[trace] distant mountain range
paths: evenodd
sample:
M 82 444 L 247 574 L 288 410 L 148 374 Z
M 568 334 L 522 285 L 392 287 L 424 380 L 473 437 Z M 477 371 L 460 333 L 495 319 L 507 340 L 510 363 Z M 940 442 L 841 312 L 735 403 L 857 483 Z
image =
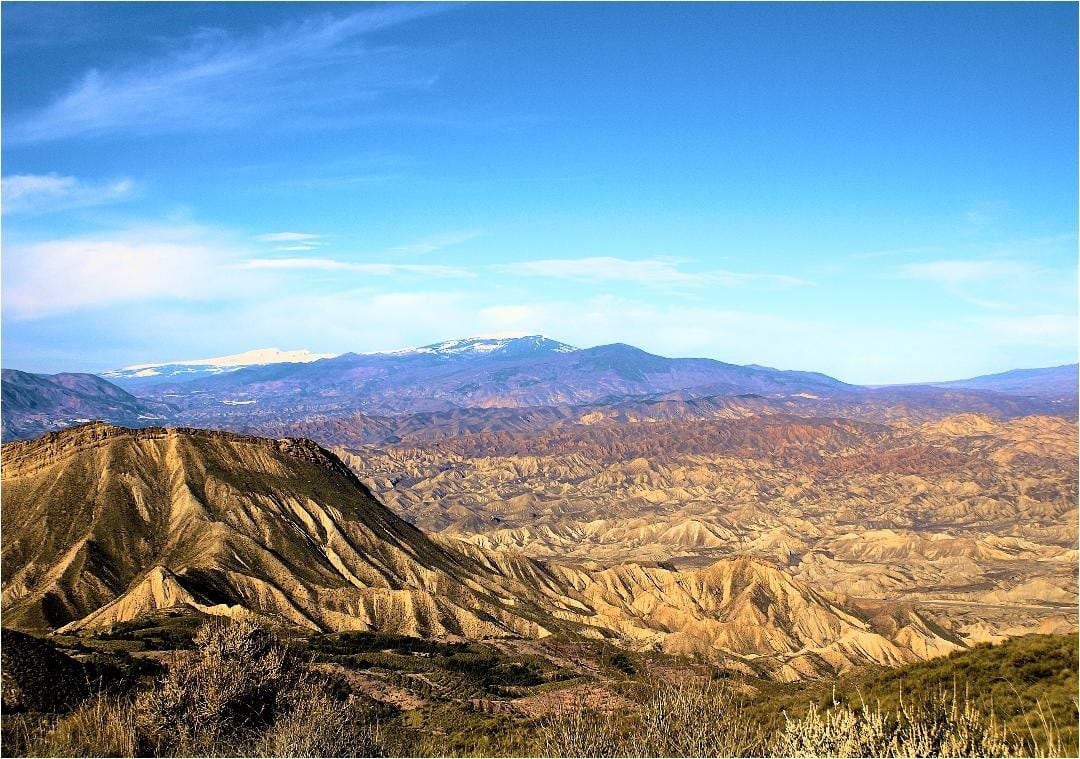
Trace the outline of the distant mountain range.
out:
M 133 426 L 168 424 L 262 432 L 287 425 L 353 418 L 400 418 L 421 415 L 461 416 L 464 411 L 490 419 L 500 414 L 521 417 L 526 409 L 563 409 L 547 416 L 574 417 L 567 409 L 620 407 L 633 416 L 644 405 L 666 404 L 660 414 L 688 416 L 725 414 L 788 413 L 885 421 L 909 419 L 924 421 L 953 413 L 975 411 L 1001 418 L 1037 413 L 1076 414 L 1077 365 L 1026 370 L 944 383 L 870 388 L 852 385 L 820 373 L 737 365 L 709 359 L 661 357 L 622 343 L 581 349 L 539 335 L 511 338 L 469 338 L 383 353 L 330 355 L 266 349 L 217 358 L 133 366 L 103 374 L 112 382 L 87 374 L 38 375 L 4 370 L 3 438 L 27 438 L 93 418 Z M 395 434 L 396 422 L 383 425 L 386 434 Z
M 1076 396 L 1080 375 L 1077 363 L 1038 369 L 1021 369 L 949 382 L 929 383 L 939 387 L 945 387 L 980 390 L 989 390 L 1001 393 L 1065 399 Z
M 283 363 L 250 367 L 190 380 L 134 385 L 119 377 L 117 381 L 141 396 L 178 405 L 182 417 L 193 422 L 221 411 L 223 407 L 252 406 L 244 415 L 258 415 L 264 408 L 295 417 L 313 413 L 403 414 L 442 411 L 458 408 L 521 407 L 585 404 L 699 387 L 702 394 L 760 393 L 764 394 L 823 393 L 850 386 L 824 375 L 735 365 L 707 359 L 668 359 L 628 345 L 618 344 L 580 349 L 540 336 L 516 338 L 458 340 L 388 353 L 362 354 L 351 353 L 307 363 Z
M 508 338 L 494 338 L 476 337 L 451 340 L 425 346 L 397 350 L 384 353 L 383 355 L 403 356 L 420 354 L 447 357 L 477 357 L 482 356 L 527 357 L 540 353 L 567 353 L 580 350 L 573 346 L 550 339 L 540 335 Z

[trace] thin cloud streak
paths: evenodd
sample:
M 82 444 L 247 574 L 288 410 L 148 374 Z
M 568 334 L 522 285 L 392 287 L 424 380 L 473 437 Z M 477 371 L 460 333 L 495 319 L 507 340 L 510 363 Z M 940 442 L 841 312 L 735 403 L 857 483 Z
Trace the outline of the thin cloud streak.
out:
M 877 250 L 854 254 L 849 258 L 858 259 L 871 259 L 889 257 L 901 257 L 912 256 L 930 253 L 940 253 L 946 249 L 940 246 L 910 246 L 889 249 Z
M 21 174 L 4 177 L 0 182 L 0 194 L 3 214 L 40 214 L 108 204 L 130 199 L 135 193 L 136 187 L 134 180 L 124 178 L 103 182 L 88 182 L 72 176 L 53 174 Z
M 451 232 L 429 238 L 410 244 L 395 246 L 388 249 L 388 253 L 401 254 L 411 254 L 420 255 L 432 253 L 482 237 L 487 233 L 482 230 L 465 230 L 467 231 Z
M 1003 342 L 1019 344 L 1029 344 L 1033 343 L 1064 347 L 1075 347 L 1077 324 L 1076 314 L 1043 313 L 1039 314 L 987 318 L 973 321 L 978 325 Z
M 907 264 L 899 268 L 899 273 L 902 278 L 924 280 L 943 284 L 954 285 L 973 282 L 999 280 L 1026 276 L 1034 273 L 1034 267 L 1024 262 L 1007 260 L 940 260 L 928 262 Z
M 262 242 L 299 242 L 303 241 L 312 242 L 320 240 L 321 235 L 317 234 L 299 232 L 286 231 L 282 232 L 268 233 L 255 236 L 254 240 Z
M 284 24 L 248 38 L 237 38 L 222 30 L 204 30 L 190 37 L 178 52 L 123 69 L 86 71 L 75 86 L 35 112 L 10 115 L 4 141 L 9 144 L 27 143 L 139 131 L 181 131 L 235 127 L 271 116 L 291 115 L 302 122 L 314 115 L 330 116 L 326 109 L 340 109 L 345 92 L 354 100 L 370 99 L 390 89 L 430 86 L 433 80 L 431 61 L 418 61 L 414 50 L 368 45 L 363 36 L 442 10 L 439 6 L 405 5 L 363 10 L 338 17 L 322 14 L 297 23 Z M 314 78 L 321 82 L 318 91 L 305 85 Z
M 490 266 L 494 272 L 521 277 L 543 277 L 588 282 L 624 282 L 644 285 L 663 286 L 675 285 L 740 287 L 757 283 L 785 286 L 806 286 L 814 283 L 801 278 L 782 274 L 733 272 L 724 270 L 713 270 L 702 272 L 688 272 L 679 268 L 680 261 L 666 258 L 628 259 L 613 257 L 588 257 L 575 259 L 543 259 Z
M 257 270 L 316 271 L 344 271 L 377 276 L 390 276 L 406 274 L 446 278 L 474 277 L 475 273 L 467 269 L 451 266 L 423 264 L 377 263 L 350 262 L 327 258 L 277 258 L 273 259 L 256 258 L 243 261 L 238 268 Z

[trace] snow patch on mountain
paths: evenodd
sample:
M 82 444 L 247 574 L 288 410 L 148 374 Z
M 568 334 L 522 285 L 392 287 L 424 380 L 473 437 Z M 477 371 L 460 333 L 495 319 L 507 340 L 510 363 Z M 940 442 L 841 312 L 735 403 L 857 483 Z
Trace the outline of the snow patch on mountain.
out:
M 421 355 L 425 354 L 452 357 L 494 355 L 492 354 L 564 353 L 576 351 L 576 347 L 547 338 L 541 335 L 486 337 L 481 336 L 451 340 L 424 346 L 408 348 L 388 352 L 384 355 L 404 356 L 409 355 Z
M 105 372 L 101 376 L 112 378 L 139 378 L 194 373 L 210 373 L 233 370 L 250 366 L 257 366 L 281 363 L 308 363 L 322 359 L 334 357 L 339 354 L 325 353 L 314 353 L 305 349 L 286 351 L 275 348 L 263 348 L 224 356 L 156 363 L 139 364 L 128 366 L 122 369 Z

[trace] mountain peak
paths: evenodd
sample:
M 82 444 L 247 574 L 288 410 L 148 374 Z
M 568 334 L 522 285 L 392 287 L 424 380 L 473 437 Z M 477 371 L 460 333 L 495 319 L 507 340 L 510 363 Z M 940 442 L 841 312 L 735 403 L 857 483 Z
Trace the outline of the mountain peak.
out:
M 477 336 L 450 340 L 414 348 L 408 348 L 389 352 L 389 355 L 432 355 L 448 357 L 468 357 L 491 356 L 512 357 L 529 355 L 572 352 L 578 350 L 573 346 L 550 339 L 542 335 L 528 335 L 524 336 Z

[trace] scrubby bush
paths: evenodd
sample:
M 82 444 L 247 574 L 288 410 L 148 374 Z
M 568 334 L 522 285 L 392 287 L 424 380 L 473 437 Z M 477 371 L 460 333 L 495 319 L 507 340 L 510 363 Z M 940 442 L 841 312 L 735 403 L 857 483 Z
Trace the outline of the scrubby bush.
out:
M 752 752 L 762 741 L 747 722 L 736 718 L 738 696 L 725 685 L 706 681 L 688 680 L 677 684 L 666 683 L 648 691 L 636 705 L 635 714 L 625 715 L 618 711 L 604 711 L 589 707 L 584 698 L 548 717 L 543 723 L 544 753 L 551 756 L 666 756 L 670 757 L 739 756 Z
M 795 719 L 788 718 L 784 729 L 770 745 L 770 752 L 777 755 L 796 757 L 830 756 L 835 757 L 885 756 L 890 757 L 927 757 L 1024 756 L 1033 755 L 1032 748 L 1016 737 L 1012 737 L 993 715 L 982 713 L 968 698 L 961 698 L 954 692 L 951 697 L 945 693 L 916 705 L 902 704 L 895 715 L 865 704 L 858 710 L 838 703 L 823 712 L 812 706 L 804 717 Z
M 1050 738 L 1037 740 L 1032 736 L 1011 735 L 993 713 L 985 711 L 965 695 L 940 691 L 935 696 L 915 703 L 902 701 L 896 713 L 865 705 L 857 709 L 837 701 L 823 711 L 813 704 L 802 717 L 785 716 L 786 724 L 776 736 L 768 739 L 743 709 L 742 699 L 734 691 L 710 682 L 690 681 L 675 685 L 663 684 L 638 700 L 632 714 L 589 708 L 583 698 L 545 719 L 542 724 L 542 753 L 551 756 L 665 756 L 669 757 L 728 756 L 841 757 L 913 757 L 1056 756 L 1071 755 L 1057 736 L 1056 726 L 1043 719 L 1040 734 Z
M 373 721 L 367 708 L 352 696 L 342 700 L 333 697 L 322 683 L 306 678 L 285 697 L 282 712 L 255 742 L 251 754 L 256 756 L 277 757 L 346 757 L 381 756 L 383 752 L 377 722 Z
M 195 650 L 189 655 L 179 654 L 157 686 L 136 696 L 135 723 L 141 749 L 156 754 L 191 755 L 217 753 L 264 756 L 376 756 L 381 754 L 369 711 L 354 696 L 336 694 L 325 676 L 316 673 L 267 630 L 249 621 L 209 622 L 194 637 Z
M 571 705 L 563 708 L 545 718 L 541 723 L 542 755 L 556 757 L 613 757 L 626 755 L 627 739 L 613 715 L 589 707 L 583 697 Z
M 154 688 L 139 693 L 135 701 L 135 720 L 142 750 L 157 755 L 168 753 L 196 755 L 219 751 L 226 745 L 237 745 L 253 738 L 259 730 L 274 720 L 279 699 L 283 693 L 296 686 L 301 676 L 300 662 L 268 631 L 249 621 L 214 621 L 200 628 L 194 637 L 195 649 L 191 654 L 176 653 L 165 674 Z
M 21 753 L 45 756 L 213 756 L 380 756 L 378 733 L 366 707 L 354 697 L 337 693 L 324 675 L 315 672 L 267 630 L 250 622 L 214 621 L 201 628 L 194 637 L 194 651 L 174 654 L 165 673 L 151 685 L 125 698 L 106 692 L 90 699 L 43 731 L 33 734 L 27 729 Z
M 655 690 L 644 703 L 634 743 L 642 746 L 642 752 L 649 756 L 695 757 L 704 756 L 741 756 L 752 750 L 759 742 L 759 737 L 747 722 L 736 717 L 741 698 L 725 684 L 705 681 L 685 681 L 678 684 L 665 685 Z

